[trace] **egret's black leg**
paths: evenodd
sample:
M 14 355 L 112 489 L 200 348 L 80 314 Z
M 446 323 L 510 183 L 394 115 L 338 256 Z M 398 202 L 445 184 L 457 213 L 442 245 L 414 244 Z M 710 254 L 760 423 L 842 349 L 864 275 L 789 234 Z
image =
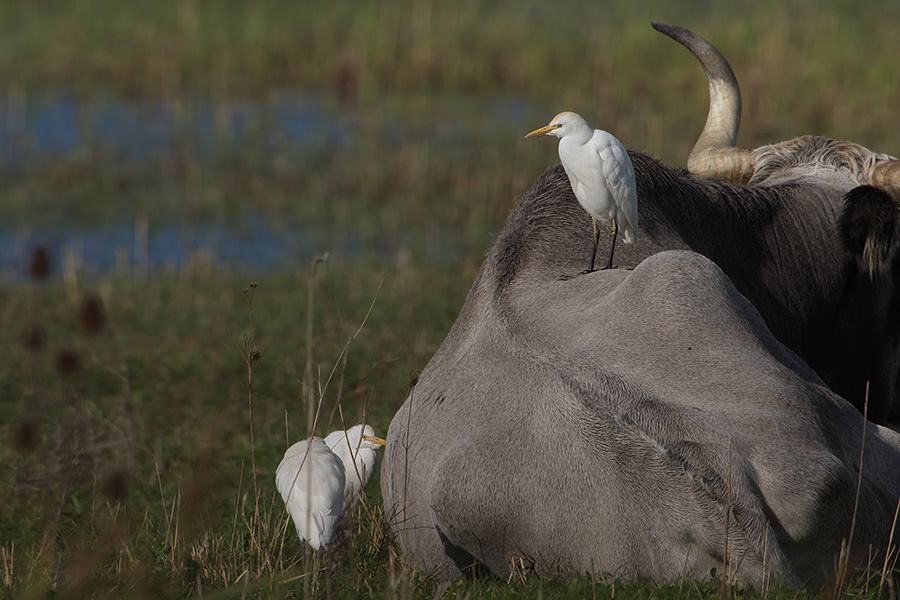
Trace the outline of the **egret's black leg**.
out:
M 590 273 L 595 271 L 595 260 L 598 247 L 599 239 L 600 232 L 595 219 L 592 218 L 594 243 L 593 248 L 591 260 L 589 269 L 582 273 Z
M 615 245 L 617 234 L 617 226 L 615 221 L 612 226 L 612 239 L 610 252 L 607 264 L 602 270 L 611 269 L 613 264 L 613 257 Z

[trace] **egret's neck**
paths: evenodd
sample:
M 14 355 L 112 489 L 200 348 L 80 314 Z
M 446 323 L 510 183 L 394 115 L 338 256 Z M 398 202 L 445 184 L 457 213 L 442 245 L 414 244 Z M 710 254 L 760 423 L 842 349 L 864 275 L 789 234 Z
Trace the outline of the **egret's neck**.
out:
M 570 168 L 570 163 L 574 164 L 576 157 L 580 155 L 581 148 L 591 140 L 593 131 L 589 126 L 585 125 L 585 127 L 577 129 L 571 132 L 567 132 L 559 141 L 558 152 L 562 163 L 566 169 L 568 175 Z
M 586 123 L 582 123 L 564 136 L 560 141 L 567 141 L 574 145 L 582 145 L 588 142 L 593 137 L 593 130 Z

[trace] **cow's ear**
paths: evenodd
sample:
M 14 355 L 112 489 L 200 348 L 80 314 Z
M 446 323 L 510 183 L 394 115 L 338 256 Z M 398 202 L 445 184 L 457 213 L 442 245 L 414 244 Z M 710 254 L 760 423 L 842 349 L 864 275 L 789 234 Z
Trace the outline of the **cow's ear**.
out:
M 900 219 L 897 205 L 889 194 L 878 188 L 864 184 L 851 190 L 844 196 L 842 213 L 839 218 L 838 226 L 843 245 L 856 259 L 861 269 L 874 280 L 890 269 L 892 260 L 900 242 Z

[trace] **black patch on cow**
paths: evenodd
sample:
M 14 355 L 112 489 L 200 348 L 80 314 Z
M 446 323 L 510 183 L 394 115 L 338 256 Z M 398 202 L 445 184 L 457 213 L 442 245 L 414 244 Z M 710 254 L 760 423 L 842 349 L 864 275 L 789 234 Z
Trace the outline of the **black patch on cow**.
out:
M 492 576 L 490 569 L 485 565 L 479 561 L 471 554 L 462 548 L 452 543 L 440 529 L 436 527 L 436 529 L 445 552 L 447 556 L 467 579 L 488 578 Z
M 898 231 L 898 207 L 889 194 L 878 188 L 864 184 L 851 190 L 844 197 L 842 211 L 838 221 L 838 228 L 842 243 L 849 253 L 853 255 L 864 272 L 868 272 L 870 278 L 875 279 L 888 270 L 900 239 Z

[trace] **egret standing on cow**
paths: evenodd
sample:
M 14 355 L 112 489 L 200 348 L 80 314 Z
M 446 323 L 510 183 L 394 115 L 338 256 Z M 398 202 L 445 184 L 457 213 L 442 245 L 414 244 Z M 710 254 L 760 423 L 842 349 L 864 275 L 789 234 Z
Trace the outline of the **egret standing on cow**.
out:
M 590 267 L 585 273 L 593 272 L 599 239 L 598 220 L 611 228 L 612 239 L 609 257 L 605 269 L 611 269 L 617 233 L 621 229 L 625 243 L 634 243 L 638 229 L 637 197 L 634 170 L 629 155 L 619 140 L 606 131 L 592 129 L 580 115 L 572 112 L 562 112 L 554 117 L 548 125 L 526 134 L 526 138 L 542 135 L 554 136 L 560 139 L 558 150 L 561 162 L 568 177 L 575 195 L 580 204 L 592 218 L 594 243 Z
M 286 452 L 276 471 L 276 486 L 282 497 L 301 539 L 308 542 L 313 549 L 328 548 L 332 545 L 339 521 L 347 507 L 356 507 L 359 495 L 374 471 L 376 449 L 386 443 L 383 439 L 376 437 L 371 426 L 356 425 L 347 431 L 334 431 L 324 439 L 316 437 L 293 444 Z

